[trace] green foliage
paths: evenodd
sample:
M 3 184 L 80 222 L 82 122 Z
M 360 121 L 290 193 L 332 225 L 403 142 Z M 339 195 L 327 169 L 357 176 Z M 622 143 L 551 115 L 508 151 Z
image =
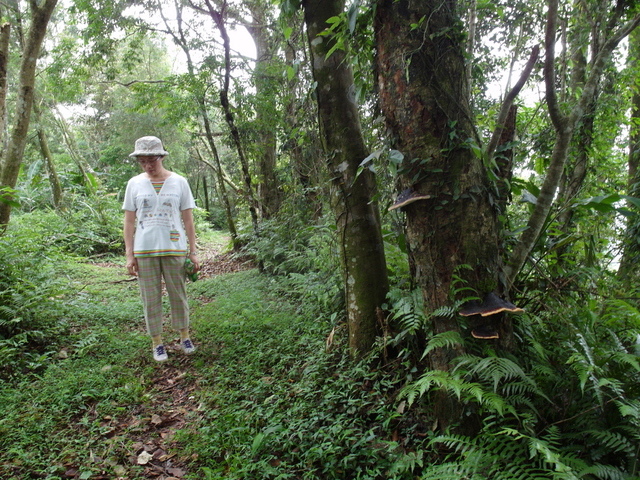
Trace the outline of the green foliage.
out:
M 0 289 L 3 293 L 2 305 L 7 307 L 7 292 L 12 292 L 10 300 L 15 299 L 15 309 L 22 317 L 20 322 L 12 321 L 11 328 L 22 328 L 23 332 L 8 338 L 0 337 L 3 381 L 10 375 L 10 382 L 0 382 L 0 408 L 3 413 L 0 422 L 0 477 L 10 479 L 34 478 L 62 478 L 70 463 L 81 465 L 83 473 L 105 468 L 92 460 L 103 456 L 106 465 L 116 465 L 124 437 L 110 435 L 116 424 L 110 426 L 110 419 L 137 409 L 149 398 L 144 396 L 145 371 L 139 357 L 143 351 L 147 352 L 148 341 L 142 331 L 135 332 L 132 318 L 141 319 L 141 309 L 136 285 L 123 284 L 124 269 L 109 269 L 79 262 L 59 255 L 55 250 L 34 257 L 17 253 L 16 245 L 3 242 L 0 246 L 2 252 Z M 17 344 L 19 338 L 26 338 L 28 342 Z M 3 307 L 0 318 L 8 311 Z M 7 277 L 13 281 L 8 286 Z
M 0 244 L 0 356 L 3 366 L 0 372 L 0 380 L 9 380 L 19 375 L 24 371 L 37 370 L 47 361 L 52 352 L 49 349 L 49 337 L 59 334 L 65 325 L 57 323 L 63 308 L 58 297 L 64 290 L 62 285 L 53 272 L 53 268 L 42 261 L 42 257 L 21 250 L 22 241 L 5 236 Z
M 122 214 L 120 202 L 110 195 L 103 195 L 88 197 L 69 194 L 67 210 L 58 212 L 50 210 L 38 210 L 25 214 L 15 215 L 10 226 L 9 234 L 21 237 L 21 251 L 36 253 L 57 251 L 82 255 L 95 255 L 122 252 Z
M 324 337 L 333 325 L 326 319 L 318 319 L 313 312 L 301 312 L 298 304 L 289 300 L 288 286 L 278 277 L 266 277 L 250 271 L 195 283 L 192 288 L 199 295 L 217 299 L 200 310 L 194 322 L 202 335 L 215 339 L 214 361 L 202 365 L 204 376 L 199 400 L 203 405 L 204 417 L 201 423 L 186 429 L 177 439 L 190 451 L 198 454 L 199 478 L 217 479 L 272 478 L 313 478 L 342 479 L 411 478 L 411 469 L 421 463 L 421 454 L 405 457 L 399 444 L 391 439 L 398 415 L 389 398 L 404 379 L 390 371 L 380 375 L 368 362 L 357 363 L 349 358 L 344 328 L 338 328 L 331 353 L 325 352 Z
M 327 224 L 308 225 L 302 215 L 291 215 L 286 211 L 282 211 L 278 217 L 272 220 L 262 222 L 260 232 L 249 239 L 243 251 L 255 259 L 266 273 L 286 277 L 285 281 L 288 290 L 299 298 L 323 312 L 341 312 L 343 305 L 339 258 L 335 236 L 335 228 Z
M 513 356 L 498 356 L 488 348 L 484 348 L 481 355 L 465 354 L 455 359 L 451 371 L 426 371 L 402 390 L 401 395 L 414 408 L 427 408 L 435 392 L 442 391 L 457 399 L 463 411 L 460 418 L 475 417 L 482 428 L 472 435 L 444 435 L 433 438 L 430 447 L 448 451 L 440 464 L 424 471 L 422 478 L 496 478 L 635 479 L 639 474 L 636 455 L 640 445 L 638 400 L 640 375 L 637 340 L 640 333 L 640 316 L 636 308 L 622 301 L 613 301 L 606 304 L 602 314 L 586 309 L 565 310 L 565 319 L 552 318 L 547 322 L 529 317 L 519 317 L 517 335 L 526 340 L 521 352 Z M 464 340 L 452 331 L 431 337 L 424 352 L 437 348 L 464 345 Z M 474 347 L 467 343 L 466 350 Z

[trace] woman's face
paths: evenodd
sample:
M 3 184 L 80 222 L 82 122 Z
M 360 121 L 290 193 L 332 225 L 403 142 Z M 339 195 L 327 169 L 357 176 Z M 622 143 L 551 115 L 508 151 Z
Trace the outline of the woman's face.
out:
M 162 168 L 162 156 L 138 156 L 137 159 L 138 162 L 142 168 L 148 175 L 153 176 L 158 173 L 159 173 Z

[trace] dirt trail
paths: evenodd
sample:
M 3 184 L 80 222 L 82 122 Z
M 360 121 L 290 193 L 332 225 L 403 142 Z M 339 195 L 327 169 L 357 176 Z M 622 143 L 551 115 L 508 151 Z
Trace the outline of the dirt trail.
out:
M 111 468 L 118 476 L 118 480 L 144 479 L 165 480 L 179 480 L 185 477 L 189 470 L 187 465 L 195 459 L 181 456 L 174 439 L 176 432 L 197 419 L 200 413 L 195 394 L 200 380 L 197 372 L 193 367 L 194 357 L 182 354 L 177 340 L 166 345 L 170 360 L 156 365 L 148 393 L 150 400 L 129 413 L 126 418 L 104 418 L 102 427 L 107 431 L 105 436 L 113 443 L 121 462 Z M 221 253 L 219 246 L 200 249 L 199 258 L 201 264 L 200 279 L 252 268 L 251 262 L 236 258 L 231 253 Z M 66 473 L 65 478 L 79 478 L 79 469 L 71 467 Z M 90 477 L 97 480 L 107 479 L 114 480 L 113 474 Z M 104 264 L 105 267 L 120 268 L 113 265 Z

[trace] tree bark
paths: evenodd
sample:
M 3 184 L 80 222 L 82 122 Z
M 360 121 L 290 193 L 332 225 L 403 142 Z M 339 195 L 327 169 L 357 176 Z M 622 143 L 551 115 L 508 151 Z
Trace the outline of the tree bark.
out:
M 231 72 L 230 39 L 224 21 L 223 12 L 216 9 L 210 0 L 205 0 L 206 10 L 199 8 L 190 0 L 192 7 L 209 15 L 214 22 L 222 37 L 224 50 L 224 71 L 223 84 L 219 94 L 221 104 L 225 118 L 230 130 L 232 139 L 237 151 L 239 159 L 246 190 L 245 195 L 249 204 L 249 208 L 253 226 L 254 232 L 258 233 L 259 229 L 258 224 L 258 212 L 260 209 L 254 191 L 249 165 L 242 143 L 239 131 L 237 127 L 229 99 L 229 92 Z
M 82 178 L 83 185 L 89 195 L 95 195 L 99 189 L 98 178 L 91 166 L 79 152 L 74 135 L 62 114 L 58 110 L 58 114 L 56 117 L 56 122 L 61 132 L 70 157 L 73 159 L 77 166 Z
M 7 86 L 9 47 L 11 25 L 8 23 L 4 23 L 0 28 L 0 158 L 2 158 L 6 145 L 6 139 L 5 130 L 7 114 L 6 110 Z
M 385 301 L 388 288 L 388 281 L 378 205 L 373 199 L 376 191 L 375 178 L 373 172 L 366 168 L 360 172 L 359 167 L 368 154 L 361 131 L 358 109 L 352 94 L 354 83 L 353 75 L 344 50 L 337 49 L 328 55 L 335 43 L 335 37 L 319 35 L 327 28 L 327 19 L 339 15 L 344 10 L 344 0 L 325 0 L 313 1 L 305 0 L 303 4 L 316 89 L 321 137 L 332 181 L 331 201 L 337 224 L 343 271 L 350 349 L 353 355 L 364 355 L 370 350 L 378 333 L 377 312 Z
M 44 127 L 43 123 L 41 110 L 37 101 L 34 104 L 34 113 L 36 117 L 36 129 L 41 152 L 45 161 L 52 192 L 53 205 L 56 210 L 60 210 L 62 203 L 62 187 L 57 172 Z
M 26 144 L 35 90 L 35 77 L 37 61 L 51 15 L 56 5 L 58 0 L 44 0 L 40 6 L 36 0 L 29 1 L 31 12 L 31 23 L 22 55 L 22 60 L 20 69 L 15 120 L 7 149 L 2 159 L 2 171 L 0 177 L 0 188 L 5 187 L 13 189 L 16 184 Z M 0 202 L 0 228 L 5 229 L 10 219 L 11 211 L 11 204 Z
M 631 86 L 632 92 L 631 116 L 629 138 L 628 173 L 628 195 L 636 198 L 640 197 L 640 84 L 637 73 L 640 66 L 640 30 L 636 30 L 630 35 L 628 65 L 636 80 Z M 629 201 L 628 207 L 635 215 L 628 217 L 622 256 L 617 274 L 619 278 L 627 288 L 637 285 L 640 277 L 640 209 Z
M 270 73 L 274 60 L 274 52 L 277 48 L 271 35 L 269 27 L 266 22 L 265 6 L 252 3 L 249 6 L 252 16 L 252 23 L 246 27 L 254 41 L 256 48 L 256 62 L 254 72 L 254 82 L 256 90 L 256 119 L 254 123 L 258 131 L 257 162 L 260 179 L 260 203 L 262 218 L 270 218 L 279 211 L 281 200 L 281 190 L 276 177 L 276 117 L 278 92 L 281 88 L 280 82 Z
M 500 257 L 497 212 L 488 173 L 480 157 L 473 154 L 468 142 L 476 138 L 469 107 L 470 102 L 464 56 L 465 40 L 458 26 L 455 0 L 426 0 L 419 2 L 404 0 L 378 0 L 374 22 L 377 51 L 377 78 L 380 105 L 395 149 L 404 155 L 403 169 L 398 179 L 399 190 L 411 190 L 418 194 L 431 197 L 407 205 L 404 209 L 406 216 L 406 233 L 413 276 L 423 295 L 427 316 L 438 309 L 470 296 L 482 297 L 487 293 L 499 290 Z M 441 391 L 434 402 L 435 415 L 442 429 L 460 420 L 460 407 L 456 400 Z M 428 359 L 432 369 L 449 370 L 452 358 L 463 352 L 461 348 L 435 349 Z M 461 330 L 458 315 L 431 316 L 434 334 Z M 422 25 L 417 30 L 412 25 Z

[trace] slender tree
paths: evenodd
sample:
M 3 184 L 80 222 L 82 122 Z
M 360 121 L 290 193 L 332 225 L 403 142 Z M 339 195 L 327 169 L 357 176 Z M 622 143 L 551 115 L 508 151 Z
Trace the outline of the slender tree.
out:
M 254 190 L 251 172 L 239 130 L 236 121 L 232 106 L 229 99 L 231 76 L 231 56 L 230 39 L 225 22 L 225 15 L 224 4 L 222 9 L 218 9 L 211 0 L 204 0 L 204 8 L 197 5 L 191 0 L 189 0 L 191 7 L 198 11 L 207 15 L 212 19 L 223 40 L 224 58 L 223 66 L 224 70 L 222 85 L 219 93 L 220 101 L 226 121 L 229 127 L 231 133 L 231 137 L 237 152 L 242 172 L 245 188 L 245 195 L 249 204 L 249 208 L 254 231 L 258 232 L 259 228 L 258 223 L 258 213 L 260 209 L 258 203 Z
M 61 209 L 62 205 L 62 199 L 63 195 L 62 188 L 47 137 L 47 132 L 44 125 L 44 121 L 42 113 L 42 109 L 38 102 L 34 102 L 35 125 L 41 154 L 44 159 L 49 180 L 51 186 L 53 203 L 55 209 Z
M 331 203 L 337 223 L 343 271 L 350 349 L 356 356 L 368 353 L 378 333 L 378 315 L 388 290 L 388 282 L 378 206 L 375 200 L 376 186 L 373 171 L 358 168 L 369 154 L 362 135 L 358 109 L 353 96 L 354 82 L 346 51 L 335 46 L 336 38 L 323 34 L 328 26 L 327 20 L 342 14 L 344 7 L 344 0 L 320 0 L 316 1 L 303 1 L 314 78 L 317 83 L 316 94 L 318 106 L 321 137 L 332 181 Z
M 45 0 L 41 2 L 30 0 L 30 25 L 23 49 L 19 77 L 16 112 L 7 148 L 2 158 L 0 177 L 0 189 L 4 187 L 15 188 L 27 140 L 27 136 L 30 122 L 35 90 L 37 61 L 46 33 L 48 24 L 58 0 Z M 6 228 L 10 218 L 11 210 L 11 203 L 0 202 L 0 227 Z
M 556 196 L 568 157 L 574 134 L 579 124 L 583 119 L 595 97 L 603 71 L 618 44 L 634 30 L 640 22 L 640 14 L 636 14 L 629 21 L 624 22 L 627 9 L 624 3 L 619 3 L 610 11 L 598 10 L 598 21 L 593 23 L 601 29 L 596 42 L 592 47 L 597 51 L 577 99 L 566 98 L 566 102 L 562 102 L 557 89 L 556 56 L 557 33 L 559 21 L 558 0 L 549 0 L 548 5 L 545 40 L 545 59 L 544 74 L 546 103 L 555 133 L 555 139 L 550 163 L 532 213 L 526 228 L 521 235 L 506 268 L 507 285 L 511 287 L 534 247 L 542 231 Z

